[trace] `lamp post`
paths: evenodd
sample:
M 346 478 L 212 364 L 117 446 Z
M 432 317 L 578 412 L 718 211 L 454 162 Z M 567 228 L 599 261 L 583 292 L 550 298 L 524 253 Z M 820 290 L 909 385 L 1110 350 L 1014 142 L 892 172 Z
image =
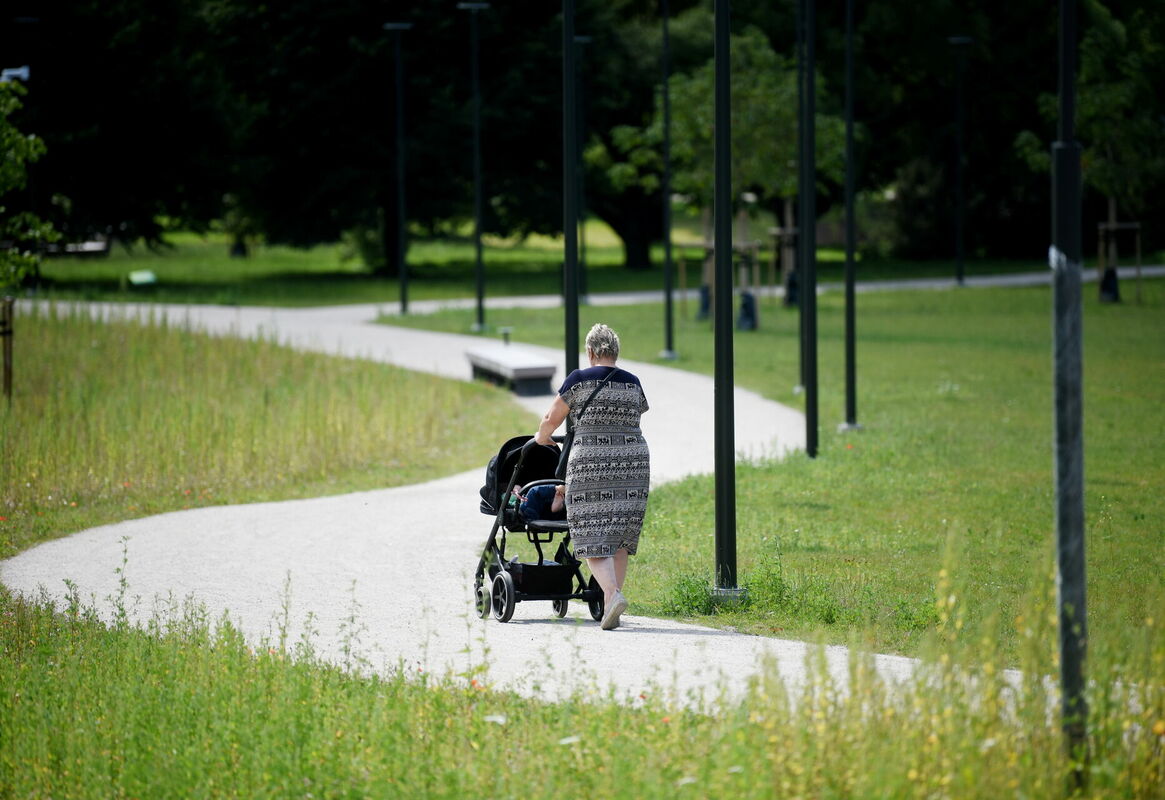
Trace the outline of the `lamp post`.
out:
M 582 63 L 584 46 L 592 42 L 592 37 L 583 35 L 574 35 L 574 41 L 578 48 L 575 62 L 577 86 L 578 118 L 577 158 L 576 162 L 578 190 L 578 204 L 579 258 L 578 275 L 580 302 L 586 304 L 588 292 L 585 225 L 586 221 L 585 175 L 583 161 L 583 149 L 585 145 L 586 129 L 586 103 L 585 80 L 579 73 Z M 585 75 L 585 70 L 580 71 Z
M 956 281 L 959 286 L 964 285 L 964 220 L 965 216 L 964 179 L 964 90 L 965 56 L 967 46 L 973 42 L 973 38 L 966 36 L 952 36 L 947 38 L 954 51 L 956 60 L 955 125 L 955 167 L 956 189 L 955 232 Z
M 471 64 L 473 107 L 473 158 L 474 180 L 474 221 L 476 300 L 476 320 L 472 327 L 474 331 L 479 332 L 485 330 L 484 313 L 484 289 L 485 283 L 481 236 L 482 198 L 481 117 L 481 101 L 479 77 L 479 55 L 478 12 L 489 9 L 489 3 L 477 2 L 462 2 L 457 4 L 457 9 L 470 11 L 471 43 Z
M 853 0 L 846 0 L 846 59 L 845 134 L 845 231 L 846 253 L 845 282 L 845 339 L 846 419 L 840 429 L 845 430 L 858 429 L 856 405 L 855 286 L 855 238 L 854 193 L 855 171 L 853 147 L 853 110 L 854 88 L 853 39 Z
M 669 12 L 668 0 L 661 0 L 662 36 L 662 81 L 663 139 L 663 173 L 661 186 L 663 214 L 664 274 L 664 295 L 665 337 L 664 348 L 659 355 L 661 359 L 672 360 L 677 358 L 674 345 L 673 273 L 672 252 L 672 241 L 670 141 L 670 57 Z
M 1057 534 L 1057 587 L 1063 728 L 1072 757 L 1074 780 L 1079 787 L 1087 780 L 1087 704 L 1085 696 L 1084 664 L 1087 648 L 1083 473 L 1081 285 L 1081 147 L 1074 137 L 1075 107 L 1075 67 L 1077 51 L 1076 0 L 1060 0 L 1058 140 L 1052 145 L 1052 243 L 1048 253 L 1053 275 L 1054 350 L 1055 514 Z
M 714 239 L 715 243 L 714 308 L 714 385 L 715 543 L 716 571 L 712 597 L 719 602 L 737 602 L 744 596 L 737 584 L 735 490 L 735 470 L 732 299 L 732 221 L 730 75 L 730 0 L 714 0 L 715 117 L 714 130 Z
M 405 168 L 406 150 L 404 127 L 404 108 L 403 97 L 404 93 L 403 62 L 401 46 L 403 33 L 413 27 L 412 23 L 390 23 L 383 24 L 383 29 L 394 33 L 395 61 L 395 125 L 396 153 L 395 164 L 396 200 L 397 260 L 400 284 L 400 314 L 408 314 L 408 272 L 406 256 Z
M 801 167 L 799 181 L 801 196 L 801 216 L 798 241 L 802 244 L 800 293 L 802 317 L 802 372 L 805 395 L 806 451 L 809 458 L 816 458 L 818 450 L 818 419 L 816 287 L 816 181 L 815 134 L 815 0 L 803 0 L 804 67 L 802 72 L 803 90 L 803 101 L 801 105 Z
M 575 0 L 563 0 L 563 197 L 565 358 L 567 375 L 578 368 L 578 295 L 577 200 L 578 196 L 576 163 L 577 155 L 577 109 L 575 71 Z

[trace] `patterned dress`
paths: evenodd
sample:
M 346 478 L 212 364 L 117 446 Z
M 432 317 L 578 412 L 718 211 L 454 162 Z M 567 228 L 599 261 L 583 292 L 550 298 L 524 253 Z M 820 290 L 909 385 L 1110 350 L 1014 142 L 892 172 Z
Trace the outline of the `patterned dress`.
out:
M 569 416 L 575 432 L 567 469 L 566 484 L 567 518 L 576 556 L 580 558 L 612 556 L 622 547 L 632 554 L 636 552 L 649 492 L 650 458 L 648 445 L 640 430 L 640 417 L 649 407 L 639 379 L 625 370 L 606 366 L 598 366 L 571 372 L 558 392 L 570 408 Z M 616 373 L 587 406 L 583 419 L 578 419 L 578 413 L 597 386 L 613 369 Z

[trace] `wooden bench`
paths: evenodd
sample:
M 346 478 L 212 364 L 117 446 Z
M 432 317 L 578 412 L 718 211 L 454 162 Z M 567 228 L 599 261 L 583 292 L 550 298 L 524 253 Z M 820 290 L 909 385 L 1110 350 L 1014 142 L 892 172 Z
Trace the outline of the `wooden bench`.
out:
M 518 395 L 531 396 L 551 394 L 552 390 L 550 382 L 556 371 L 556 364 L 550 360 L 522 348 L 503 344 L 490 344 L 468 350 L 466 354 L 471 366 L 474 379 L 483 378 L 499 385 L 508 387 Z

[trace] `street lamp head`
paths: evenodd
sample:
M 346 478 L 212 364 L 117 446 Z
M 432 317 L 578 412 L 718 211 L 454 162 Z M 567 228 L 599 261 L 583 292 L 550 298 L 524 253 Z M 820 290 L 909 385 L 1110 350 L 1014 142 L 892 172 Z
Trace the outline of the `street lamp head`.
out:
M 948 37 L 948 43 L 954 46 L 964 46 L 972 44 L 974 41 L 973 37 L 962 35 L 957 36 L 952 36 Z
M 482 2 L 459 2 L 456 7 L 460 10 L 468 10 L 476 12 L 476 11 L 487 10 L 490 8 L 490 4 Z
M 411 30 L 413 26 L 413 23 L 400 23 L 391 22 L 383 24 L 383 29 L 387 31 L 404 31 Z

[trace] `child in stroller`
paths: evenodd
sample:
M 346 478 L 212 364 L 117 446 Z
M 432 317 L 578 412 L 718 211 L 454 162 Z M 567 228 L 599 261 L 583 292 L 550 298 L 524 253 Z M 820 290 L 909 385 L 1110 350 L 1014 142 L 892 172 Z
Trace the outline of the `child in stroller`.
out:
M 486 482 L 481 491 L 480 512 L 494 517 L 491 530 L 481 554 L 474 578 L 474 597 L 476 609 L 482 619 L 492 615 L 500 622 L 510 621 L 517 603 L 530 600 L 550 600 L 556 616 L 565 617 L 570 599 L 586 601 L 593 619 L 602 620 L 604 593 L 595 578 L 583 579 L 580 560 L 574 556 L 565 515 L 565 485 L 555 474 L 560 452 L 558 447 L 539 445 L 529 434 L 509 439 L 490 461 L 486 473 Z M 507 533 L 524 533 L 537 552 L 537 560 L 523 563 L 517 556 L 506 559 Z M 542 545 L 553 544 L 556 537 L 559 541 L 552 560 L 545 557 Z

